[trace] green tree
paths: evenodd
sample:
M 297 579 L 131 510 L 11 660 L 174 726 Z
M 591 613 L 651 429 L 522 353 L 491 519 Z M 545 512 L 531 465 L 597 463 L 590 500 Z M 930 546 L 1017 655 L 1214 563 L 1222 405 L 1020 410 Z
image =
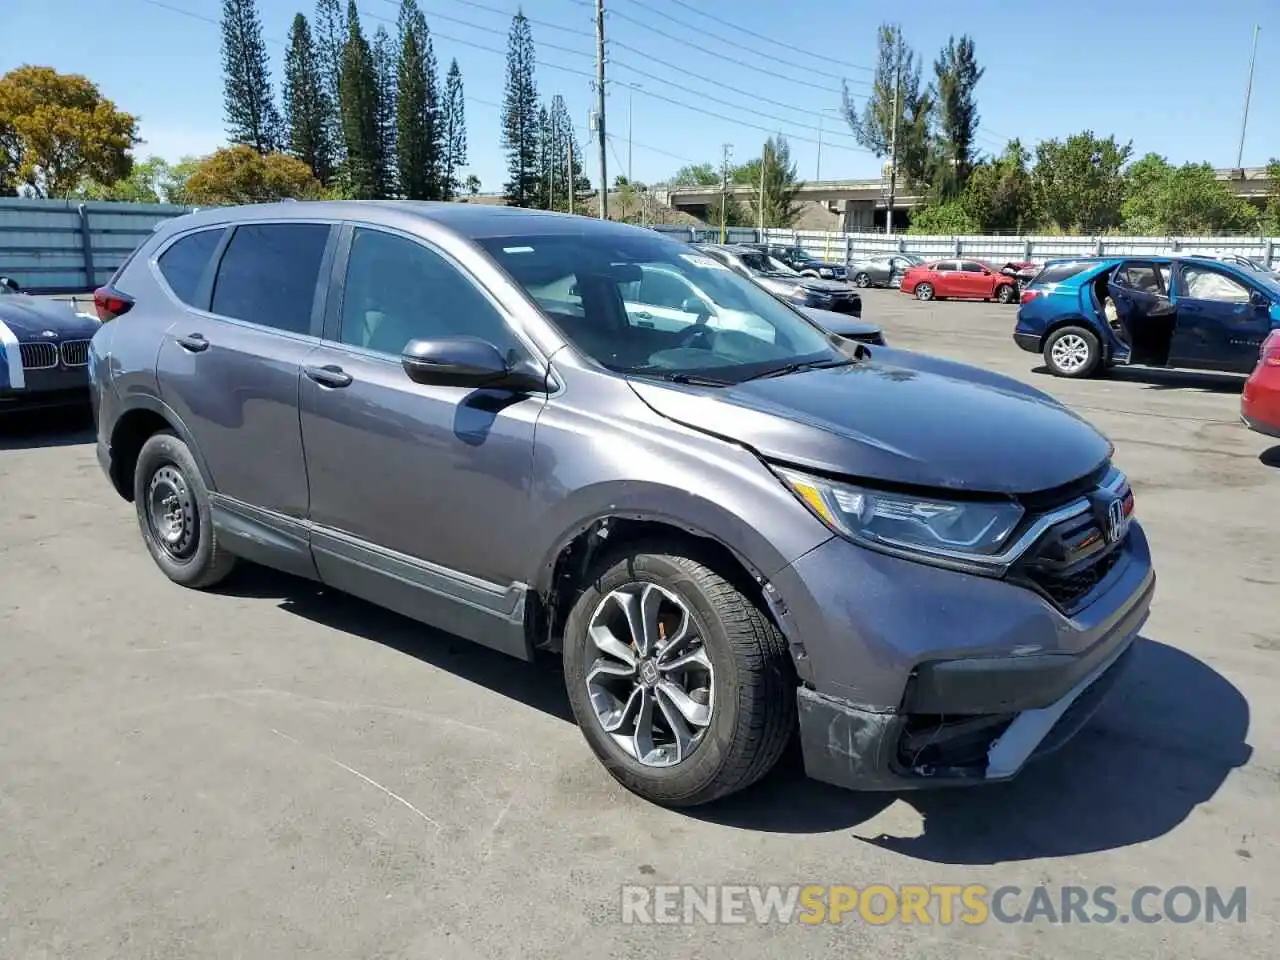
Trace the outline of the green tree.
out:
M 468 194 L 473 197 L 480 193 L 482 185 L 480 178 L 474 174 L 468 176 L 465 184 Z
M 297 158 L 278 152 L 262 155 L 246 144 L 237 144 L 217 151 L 200 162 L 187 181 L 185 189 L 188 202 L 204 206 L 263 202 L 288 198 L 299 199 L 314 199 L 322 196 L 323 188 L 311 170 Z
M 1134 233 L 1168 235 L 1208 235 L 1256 230 L 1259 219 L 1258 211 L 1245 199 L 1236 195 L 1227 182 L 1218 180 L 1211 164 L 1185 164 L 1179 167 L 1170 166 L 1164 157 L 1151 153 L 1132 164 L 1126 173 L 1128 194 L 1121 208 L 1125 229 Z
M 1040 222 L 1035 183 L 1029 170 L 1031 155 L 1016 138 L 1009 142 L 1000 157 L 979 164 L 973 168 L 960 199 L 961 204 L 969 216 L 977 223 L 983 233 L 1028 233 Z
M 165 203 L 164 182 L 168 176 L 169 164 L 160 157 L 153 156 L 142 162 L 135 161 L 129 176 L 107 186 L 91 180 L 86 182 L 76 194 L 88 200 L 139 203 Z
M 545 103 L 538 108 L 538 173 L 536 197 L 533 205 L 541 209 L 551 209 L 558 192 L 563 192 L 559 181 L 563 175 L 562 171 L 558 171 L 556 161 L 556 132 L 552 125 L 550 111 Z
M 255 0 L 224 0 L 221 23 L 224 84 L 224 108 L 228 136 L 233 143 L 244 143 L 263 153 L 274 150 L 281 143 L 281 121 L 273 99 L 267 55 Z
M 326 133 L 332 156 L 332 164 L 336 171 L 343 164 L 345 157 L 344 129 L 342 122 L 340 104 L 340 82 L 342 63 L 347 37 L 347 20 L 340 0 L 317 0 L 313 19 L 316 60 L 329 110 L 326 119 Z
M 0 77 L 0 195 L 13 196 L 23 189 L 39 197 L 65 197 L 89 180 L 109 186 L 130 175 L 132 165 L 131 149 L 139 142 L 136 117 L 118 110 L 112 101 L 103 97 L 97 87 L 82 75 L 61 74 L 49 67 L 21 66 Z
M 371 48 L 377 89 L 377 121 L 378 153 L 381 159 L 381 180 L 378 187 L 378 195 L 382 197 L 398 196 L 399 187 L 396 167 L 397 147 L 397 78 L 398 58 L 389 34 L 384 26 L 378 25 Z
M 502 115 L 503 134 L 502 141 L 508 160 L 508 179 L 504 186 L 504 194 L 508 205 L 523 207 L 535 206 L 540 194 L 540 167 L 539 106 L 534 74 L 535 56 L 529 21 L 521 10 L 513 19 L 508 40 L 506 85 Z
M 385 183 L 385 158 L 381 153 L 378 82 L 371 49 L 361 29 L 358 11 L 354 0 L 349 0 L 348 11 L 347 41 L 344 49 L 340 87 L 340 103 L 346 159 L 346 179 L 350 195 L 355 199 L 374 199 L 380 196 L 379 190 Z
M 467 164 L 467 143 L 464 92 L 462 77 L 456 58 L 451 63 L 447 74 L 443 97 L 440 105 L 439 120 L 441 126 L 440 191 L 442 199 L 450 200 L 456 197 L 463 186 L 459 179 L 462 168 Z
M 1040 204 L 1047 219 L 1063 231 L 1096 234 L 1116 227 L 1120 222 L 1125 186 L 1124 165 L 1132 153 L 1132 143 L 1119 144 L 1113 135 L 1104 140 L 1096 137 L 1092 131 L 1084 131 L 1061 141 L 1055 139 L 1041 142 L 1036 149 L 1036 162 L 1032 172 Z
M 878 54 L 872 92 L 859 113 L 846 83 L 843 94 L 843 113 L 857 141 L 879 158 L 896 156 L 898 176 L 907 184 L 927 182 L 933 156 L 930 140 L 930 122 L 933 109 L 931 92 L 921 84 L 921 62 L 905 40 L 900 25 L 881 24 L 878 36 Z
M 981 223 L 971 215 L 962 199 L 956 199 L 926 206 L 912 213 L 908 233 L 917 235 L 940 236 L 970 235 L 982 233 Z
M 322 183 L 330 183 L 333 175 L 329 130 L 332 107 L 326 93 L 309 25 L 304 15 L 300 13 L 295 16 L 291 30 L 289 46 L 285 55 L 283 96 L 284 116 L 289 152 L 308 165 Z
M 193 205 L 187 189 L 188 183 L 205 158 L 193 156 L 187 156 L 180 159 L 178 163 L 169 165 L 167 176 L 163 183 L 163 194 L 165 202 L 174 204 L 187 205 Z
M 679 169 L 671 181 L 671 185 L 698 185 L 705 186 L 716 185 L 721 182 L 721 173 L 715 165 L 710 162 L 706 163 L 687 165 Z
M 1266 175 L 1268 179 L 1269 190 L 1263 213 L 1261 226 L 1267 235 L 1274 236 L 1280 233 L 1280 158 L 1272 158 L 1266 166 Z
M 791 227 L 799 216 L 802 208 L 796 200 L 803 183 L 798 180 L 796 164 L 791 159 L 789 144 L 782 135 L 768 139 L 763 146 L 761 157 L 740 166 L 734 173 L 734 181 L 750 186 L 753 191 L 748 206 L 752 225 L 759 225 L 762 205 L 764 214 L 763 221 L 765 227 L 784 228 Z M 763 164 L 763 182 L 760 176 Z M 761 197 L 761 183 L 764 191 Z
M 934 95 L 936 99 L 939 131 L 939 155 L 943 162 L 935 176 L 934 189 L 944 196 L 955 197 L 964 189 L 974 162 L 974 143 L 979 124 L 975 90 L 985 71 L 976 62 L 973 39 L 965 34 L 958 41 L 952 36 L 934 64 Z
M 434 157 L 432 153 L 434 116 L 428 98 L 428 87 L 422 43 L 426 35 L 426 23 L 413 0 L 406 0 L 401 9 L 400 26 L 400 51 L 397 65 L 399 93 L 396 105 L 397 147 L 396 158 L 400 188 L 407 198 L 417 200 L 432 199 Z

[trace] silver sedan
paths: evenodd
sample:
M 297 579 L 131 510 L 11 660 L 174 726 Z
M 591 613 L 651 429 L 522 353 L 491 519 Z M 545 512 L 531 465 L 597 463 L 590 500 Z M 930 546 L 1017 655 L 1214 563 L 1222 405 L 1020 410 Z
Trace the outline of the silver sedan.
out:
M 871 286 L 884 287 L 893 286 L 909 268 L 923 262 L 923 258 L 910 254 L 886 254 L 851 260 L 848 265 L 847 276 L 850 282 L 859 287 L 867 287 Z

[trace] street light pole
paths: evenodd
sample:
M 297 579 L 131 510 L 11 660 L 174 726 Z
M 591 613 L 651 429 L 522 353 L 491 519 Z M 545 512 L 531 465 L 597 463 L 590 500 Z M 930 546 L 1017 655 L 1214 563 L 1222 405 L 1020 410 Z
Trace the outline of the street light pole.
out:
M 819 118 L 817 144 L 817 161 L 815 175 L 815 181 L 821 181 L 821 175 L 822 144 L 823 126 L 823 114 L 819 112 Z
M 634 88 L 634 84 L 628 84 L 628 91 L 627 132 L 628 143 L 627 162 L 627 180 L 629 184 L 633 183 L 632 176 L 632 103 Z
M 1260 25 L 1255 24 L 1253 35 L 1253 42 L 1247 81 L 1240 138 L 1237 159 L 1237 169 L 1243 166 L 1242 162 L 1252 85 Z

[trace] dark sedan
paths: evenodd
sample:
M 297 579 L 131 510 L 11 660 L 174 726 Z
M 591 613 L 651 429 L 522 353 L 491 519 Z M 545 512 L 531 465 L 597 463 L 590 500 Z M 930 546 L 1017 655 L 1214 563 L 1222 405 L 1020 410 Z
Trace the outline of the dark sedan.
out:
M 22 293 L 15 281 L 0 277 L 0 413 L 32 408 L 77 405 L 88 401 L 87 359 L 89 342 L 100 325 L 96 319 L 75 312 L 72 307 L 62 302 L 38 299 Z

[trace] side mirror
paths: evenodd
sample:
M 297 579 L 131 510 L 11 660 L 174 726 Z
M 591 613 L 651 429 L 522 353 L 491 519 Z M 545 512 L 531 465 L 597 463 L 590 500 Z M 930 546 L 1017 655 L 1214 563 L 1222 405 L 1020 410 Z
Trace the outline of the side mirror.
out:
M 406 346 L 402 355 L 402 366 L 407 376 L 414 382 L 426 385 L 455 386 L 477 388 L 505 389 L 517 392 L 535 392 L 545 389 L 545 376 L 533 364 L 526 361 L 513 365 L 508 363 L 496 346 L 486 341 L 464 337 L 427 340 L 412 340 Z
M 1250 304 L 1259 308 L 1268 308 L 1272 305 L 1270 299 L 1260 291 L 1255 290 L 1250 293 Z
M 709 309 L 705 303 L 696 297 L 688 297 L 683 300 L 681 304 L 681 312 L 693 314 L 701 318 L 710 317 L 711 313 Z
M 15 293 L 20 292 L 21 289 L 19 284 L 11 278 L 7 277 L 0 277 L 0 283 Z

